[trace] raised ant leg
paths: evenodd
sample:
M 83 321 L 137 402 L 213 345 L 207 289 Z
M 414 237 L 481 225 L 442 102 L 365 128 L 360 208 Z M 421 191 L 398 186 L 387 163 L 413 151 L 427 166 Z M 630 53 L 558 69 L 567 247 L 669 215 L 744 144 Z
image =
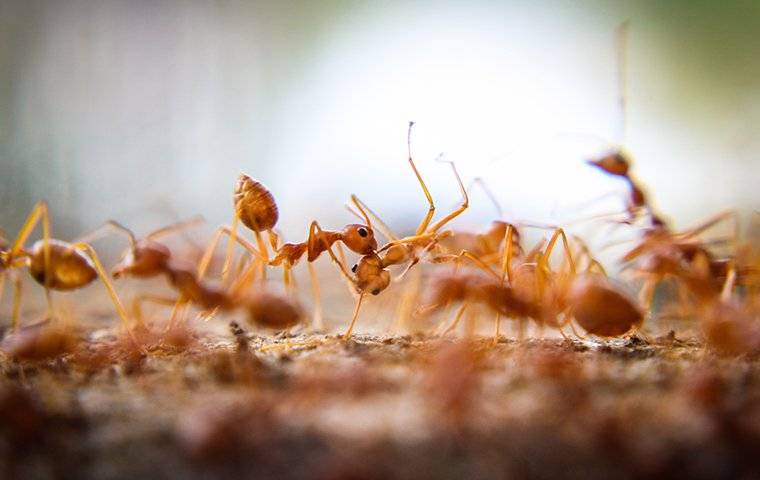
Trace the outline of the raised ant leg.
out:
M 463 202 L 458 208 L 434 224 L 430 227 L 430 231 L 436 232 L 448 223 L 466 211 L 469 206 L 469 200 L 467 192 L 458 173 L 454 162 L 437 159 L 437 161 L 450 164 L 452 168 L 460 189 L 460 191 L 463 197 Z
M 81 251 L 85 253 L 90 257 L 101 280 L 106 287 L 117 312 L 121 319 L 123 327 L 130 331 L 129 326 L 129 317 L 118 296 L 94 249 L 89 245 L 85 243 L 76 243 L 72 245 L 73 249 Z
M 10 255 L 11 260 L 16 257 L 23 254 L 23 248 L 29 236 L 36 226 L 38 221 L 42 220 L 43 238 L 43 246 L 44 264 L 45 272 L 50 272 L 51 266 L 50 238 L 50 229 L 49 212 L 47 203 L 43 200 L 38 202 L 28 216 L 24 224 L 16 238 L 11 248 Z M 44 285 L 49 317 L 53 319 L 54 311 L 51 293 L 49 288 L 51 275 L 46 274 Z
M 428 212 L 416 230 L 416 235 L 419 235 L 426 231 L 428 226 L 430 223 L 435 212 L 435 206 L 431 195 L 414 162 L 411 153 L 411 133 L 414 122 L 410 121 L 408 128 L 407 142 L 408 152 L 408 161 L 420 184 L 429 206 Z

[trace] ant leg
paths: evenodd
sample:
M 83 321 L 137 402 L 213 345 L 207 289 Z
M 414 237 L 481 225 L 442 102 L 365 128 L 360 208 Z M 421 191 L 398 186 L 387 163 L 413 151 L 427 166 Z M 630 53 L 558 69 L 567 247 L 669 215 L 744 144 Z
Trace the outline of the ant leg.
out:
M 645 311 L 651 313 L 652 308 L 652 304 L 656 286 L 659 281 L 656 275 L 649 275 L 645 281 L 639 293 L 639 302 L 641 306 Z
M 736 241 L 738 240 L 739 232 L 739 220 L 738 213 L 734 210 L 727 210 L 714 215 L 701 223 L 686 230 L 677 235 L 685 239 L 687 239 L 698 235 L 720 223 L 727 220 L 732 220 L 734 225 L 732 235 Z
M 582 340 L 586 340 L 586 337 L 583 335 L 579 334 L 575 327 L 575 325 L 571 318 L 568 322 L 572 331 L 574 335 Z
M 106 287 L 117 312 L 121 319 L 123 327 L 129 330 L 129 317 L 114 288 L 109 279 L 108 275 L 105 271 L 95 251 L 90 245 L 83 243 L 77 243 L 72 245 L 73 249 L 81 251 L 85 253 L 90 257 L 101 280 Z
M 198 266 L 198 279 L 202 280 L 206 273 L 221 236 L 225 234 L 228 235 L 231 240 L 233 239 L 251 253 L 255 257 L 259 256 L 258 250 L 249 242 L 243 238 L 237 235 L 233 235 L 233 230 L 231 226 L 221 225 L 216 231 L 206 249 Z
M 355 307 L 351 321 L 348 328 L 342 337 L 342 341 L 347 341 L 350 337 L 358 317 L 361 305 L 365 295 L 363 292 L 359 297 Z
M 145 237 L 149 240 L 154 240 L 161 237 L 172 234 L 174 233 L 205 222 L 205 219 L 201 215 L 197 215 L 184 220 L 180 221 L 158 229 L 150 233 Z
M 261 279 L 262 283 L 266 282 L 267 269 L 269 261 L 269 255 L 267 246 L 262 237 L 261 233 L 257 230 L 254 232 L 257 244 L 259 248 L 261 256 Z
M 727 302 L 731 299 L 734 287 L 736 280 L 736 270 L 735 265 L 733 261 L 731 261 L 729 267 L 725 282 L 722 288 L 720 298 L 723 303 Z
M 13 301 L 11 327 L 11 332 L 15 332 L 17 330 L 19 323 L 21 301 L 22 291 L 22 283 L 21 279 L 19 275 L 14 275 L 13 282 Z
M 312 325 L 314 329 L 319 331 L 324 329 L 323 317 L 321 301 L 321 295 L 319 283 L 316 271 L 313 262 L 307 262 L 311 281 L 312 290 L 314 301 L 314 309 Z
M 11 249 L 10 254 L 11 259 L 23 253 L 23 247 L 28 237 L 34 229 L 38 221 L 42 220 L 43 240 L 44 270 L 46 271 L 44 286 L 45 290 L 49 317 L 54 318 L 54 312 L 49 285 L 51 275 L 47 274 L 51 269 L 50 234 L 50 226 L 48 206 L 46 201 L 43 200 L 38 202 L 28 216 L 23 226 L 15 240 Z
M 570 265 L 571 272 L 574 276 L 576 273 L 575 263 L 573 259 L 572 254 L 567 238 L 563 229 L 558 227 L 554 232 L 549 242 L 539 263 L 548 270 L 549 268 L 548 263 L 553 249 L 556 243 L 557 239 L 561 237 L 566 258 Z
M 415 302 L 419 294 L 420 280 L 420 274 L 419 273 L 412 275 L 412 277 L 404 288 L 401 296 L 401 300 L 396 310 L 395 320 L 390 328 L 390 332 L 397 332 L 403 329 L 408 331 L 408 324 L 413 315 Z
M 513 228 L 512 224 L 508 224 L 505 230 L 505 235 L 504 240 L 505 248 L 502 260 L 501 270 L 501 274 L 500 278 L 502 283 L 506 277 L 511 285 L 513 279 L 511 267 L 513 250 Z
M 142 312 L 142 307 L 143 303 L 149 302 L 161 305 L 174 306 L 178 300 L 176 299 L 148 294 L 141 294 L 134 298 L 131 303 L 131 308 L 132 314 L 136 320 L 140 325 L 144 325 L 144 318 Z
M 493 341 L 492 343 L 494 346 L 497 345 L 500 337 L 501 317 L 500 313 L 498 311 L 495 316 L 495 327 Z
M 276 231 L 272 230 L 267 230 L 270 247 L 272 248 L 273 253 L 275 253 L 279 250 L 279 246 L 280 242 L 279 239 L 279 235 Z
M 463 201 L 459 208 L 458 208 L 440 220 L 430 227 L 430 231 L 435 232 L 467 210 L 469 206 L 469 200 L 467 192 L 462 182 L 455 165 L 452 161 L 437 160 L 450 164 L 452 168 L 460 189 L 461 193 L 463 197 Z
M 522 342 L 525 338 L 525 331 L 526 327 L 525 323 L 526 323 L 524 318 L 520 318 L 518 321 L 518 339 Z
M 414 235 L 391 241 L 387 243 L 376 252 L 379 254 L 398 244 L 402 244 L 411 243 L 423 240 L 430 240 L 438 235 L 434 232 L 428 232 L 417 235 Z
M 350 277 L 343 276 L 344 280 L 346 284 L 350 294 L 356 299 L 357 295 L 356 290 L 354 286 L 354 282 Z M 344 251 L 340 243 L 336 243 L 336 248 L 338 255 L 339 263 L 344 266 L 346 265 L 346 260 L 345 256 Z
M 0 271 L 0 305 L 2 305 L 2 301 L 4 293 L 4 289 L 6 276 L 6 272 Z
M 232 260 L 234 244 L 237 238 L 237 226 L 240 219 L 239 214 L 235 212 L 231 226 L 228 240 L 226 252 L 225 259 L 222 269 L 222 283 L 226 282 L 229 268 Z
M 467 303 L 463 302 L 459 309 L 457 310 L 454 321 L 442 332 L 442 335 L 447 335 L 457 327 L 467 307 Z
M 427 213 L 423 220 L 418 227 L 415 234 L 419 235 L 426 231 L 435 212 L 435 206 L 431 195 L 414 162 L 411 153 L 411 134 L 414 123 L 410 121 L 409 123 L 407 139 L 408 155 L 408 161 L 421 187 L 429 205 L 429 208 Z
M 471 261 L 479 268 L 485 272 L 499 279 L 499 275 L 488 265 L 480 258 L 478 256 L 467 250 L 463 250 L 457 255 L 448 255 L 446 256 L 442 255 L 437 258 L 444 261 L 449 260 L 454 261 L 456 267 L 458 268 L 462 259 L 467 259 Z

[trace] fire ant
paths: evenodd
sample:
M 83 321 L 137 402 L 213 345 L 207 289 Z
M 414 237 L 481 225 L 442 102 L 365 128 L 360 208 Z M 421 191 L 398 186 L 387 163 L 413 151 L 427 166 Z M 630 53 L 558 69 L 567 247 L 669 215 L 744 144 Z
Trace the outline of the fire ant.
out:
M 12 245 L 0 249 L 0 274 L 13 269 L 27 267 L 31 276 L 45 288 L 49 317 L 54 318 L 51 290 L 69 291 L 85 287 L 99 277 L 107 289 L 124 327 L 128 327 L 129 319 L 95 251 L 89 244 L 82 242 L 71 243 L 51 238 L 50 233 L 50 223 L 47 203 L 41 200 L 32 210 Z M 11 331 L 15 332 L 18 326 L 20 310 L 20 282 L 16 281 L 15 286 Z M 42 224 L 43 239 L 36 242 L 28 250 L 23 246 L 40 220 Z
M 451 274 L 438 278 L 433 285 L 428 304 L 423 310 L 427 314 L 452 301 L 463 302 L 454 321 L 444 334 L 455 328 L 469 301 L 482 304 L 501 315 L 514 318 L 530 318 L 541 326 L 546 325 L 557 328 L 563 336 L 562 327 L 574 320 L 590 334 L 605 337 L 619 336 L 638 328 L 642 323 L 643 315 L 636 303 L 616 287 L 602 274 L 588 272 L 578 275 L 564 231 L 557 228 L 543 253 L 539 254 L 536 262 L 525 262 L 510 273 L 509 250 L 504 251 L 502 276 L 498 274 L 474 256 L 469 257 L 487 274 Z M 554 273 L 547 264 L 558 238 L 562 239 L 570 271 L 566 273 Z M 509 283 L 504 283 L 504 276 L 508 273 Z
M 310 224 L 308 237 L 306 241 L 299 243 L 285 243 L 277 250 L 275 258 L 268 264 L 275 266 L 283 266 L 286 288 L 289 283 L 289 272 L 296 263 L 306 254 L 315 302 L 314 325 L 318 328 L 322 328 L 322 317 L 319 285 L 313 263 L 323 252 L 328 251 L 330 255 L 338 264 L 344 273 L 346 273 L 342 262 L 338 261 L 331 249 L 336 243 L 340 242 L 353 252 L 366 256 L 373 255 L 378 246 L 369 217 L 354 195 L 352 200 L 361 213 L 366 224 L 347 224 L 342 231 L 335 231 L 323 230 L 315 220 Z
M 169 248 L 156 241 L 157 237 L 186 226 L 191 222 L 184 222 L 160 229 L 143 239 L 138 240 L 131 230 L 111 220 L 108 225 L 127 235 L 130 240 L 130 247 L 119 264 L 114 267 L 113 272 L 114 277 L 131 276 L 146 278 L 165 275 L 171 286 L 179 292 L 179 299 L 169 299 L 153 296 L 139 296 L 135 303 L 136 309 L 139 313 L 139 302 L 147 300 L 158 303 L 173 304 L 174 308 L 169 328 L 173 326 L 177 309 L 183 304 L 193 304 L 205 310 L 232 310 L 242 307 L 248 311 L 251 322 L 265 327 L 283 329 L 294 325 L 300 321 L 301 314 L 299 306 L 270 292 L 258 291 L 251 293 L 243 293 L 245 279 L 239 280 L 230 293 L 206 283 L 202 279 L 209 255 L 205 255 L 198 270 L 172 259 Z M 260 253 L 248 242 L 242 238 L 232 236 L 230 227 L 221 227 L 220 231 L 226 232 L 254 255 Z

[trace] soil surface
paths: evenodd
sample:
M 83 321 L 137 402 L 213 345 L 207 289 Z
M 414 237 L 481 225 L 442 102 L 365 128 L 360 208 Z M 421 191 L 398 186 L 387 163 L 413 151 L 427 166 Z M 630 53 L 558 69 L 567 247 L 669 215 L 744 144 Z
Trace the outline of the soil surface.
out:
M 634 337 L 615 341 L 534 339 L 527 340 L 417 336 L 356 336 L 346 343 L 334 335 L 255 335 L 233 325 L 228 333 L 198 335 L 184 331 L 152 338 L 147 332 L 136 338 L 139 348 L 126 336 L 100 330 L 66 346 L 54 359 L 21 360 L 5 353 L 0 361 L 0 477 L 5 478 L 140 478 L 163 479 L 239 478 L 323 479 L 426 478 L 637 478 L 641 477 L 756 478 L 760 475 L 760 377 L 756 358 L 723 358 L 706 351 L 699 342 L 670 334 L 655 338 Z

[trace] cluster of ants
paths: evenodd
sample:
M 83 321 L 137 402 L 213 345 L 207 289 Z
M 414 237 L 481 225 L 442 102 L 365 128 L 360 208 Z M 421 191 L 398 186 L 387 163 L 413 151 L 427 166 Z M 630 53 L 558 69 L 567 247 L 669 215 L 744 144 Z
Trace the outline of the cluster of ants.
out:
M 128 315 L 94 249 L 86 241 L 102 235 L 103 228 L 73 244 L 51 238 L 47 204 L 40 202 L 32 211 L 13 244 L 0 243 L 0 296 L 6 276 L 13 279 L 14 299 L 10 332 L 5 341 L 12 353 L 39 347 L 39 327 L 30 339 L 19 327 L 21 280 L 16 270 L 27 267 L 32 277 L 46 289 L 49 319 L 55 318 L 50 290 L 67 291 L 81 288 L 100 278 L 107 289 L 125 330 L 133 339 L 135 328 L 144 326 L 139 306 L 144 300 L 173 305 L 169 328 L 175 325 L 187 306 L 194 306 L 208 318 L 218 311 L 243 311 L 252 325 L 284 331 L 304 322 L 290 270 L 306 255 L 315 299 L 314 329 L 322 329 L 320 291 L 313 264 L 326 251 L 355 296 L 357 305 L 342 339 L 350 339 L 365 296 L 380 294 L 393 282 L 389 267 L 400 266 L 403 270 L 393 281 L 399 281 L 420 262 L 454 265 L 433 275 L 416 315 L 426 317 L 459 303 L 453 321 L 441 329 L 446 334 L 456 328 L 467 308 L 484 308 L 494 313 L 495 339 L 499 338 L 502 317 L 514 319 L 533 322 L 542 330 L 547 326 L 565 336 L 565 326 L 582 338 L 575 325 L 594 337 L 617 337 L 639 333 L 651 307 L 656 285 L 669 278 L 678 284 L 681 313 L 700 317 L 706 339 L 721 351 L 746 352 L 760 349 L 760 256 L 753 244 L 740 245 L 737 232 L 730 238 L 732 253 L 719 258 L 710 250 L 710 242 L 700 239 L 703 232 L 720 222 L 733 220 L 738 231 L 737 213 L 723 212 L 690 229 L 675 232 L 653 208 L 638 181 L 630 175 L 629 158 L 620 148 L 588 163 L 609 175 L 622 178 L 629 188 L 624 222 L 645 222 L 640 240 L 622 257 L 643 280 L 638 299 L 610 277 L 581 240 L 567 235 L 563 229 L 555 226 L 549 238 L 529 248 L 523 244 L 520 225 L 497 219 L 484 233 L 458 232 L 444 228 L 469 207 L 468 194 L 453 162 L 449 162 L 463 197 L 461 206 L 434 222 L 434 201 L 411 156 L 412 121 L 407 134 L 408 160 L 430 207 L 412 236 L 398 237 L 366 204 L 353 194 L 349 210 L 364 222 L 335 231 L 323 230 L 316 220 L 310 224 L 308 238 L 300 243 L 282 243 L 275 229 L 279 215 L 274 196 L 262 183 L 241 174 L 233 190 L 234 216 L 231 226 L 220 226 L 197 266 L 176 259 L 159 238 L 198 221 L 192 220 L 158 230 L 141 239 L 114 220 L 104 226 L 127 235 L 129 248 L 110 276 L 146 278 L 164 276 L 177 294 L 176 299 L 146 295 L 136 298 L 132 316 Z M 207 281 L 206 274 L 222 235 L 229 236 L 220 283 Z M 266 285 L 269 267 L 281 267 L 285 293 L 276 293 Z M 27 248 L 26 242 L 38 223 L 42 223 L 43 238 Z M 554 269 L 550 260 L 558 243 L 564 251 L 562 265 Z M 361 257 L 348 269 L 342 245 Z M 243 247 L 247 254 L 232 268 L 235 243 Z M 253 233 L 255 244 L 237 234 L 240 222 Z M 388 241 L 378 248 L 375 227 Z

